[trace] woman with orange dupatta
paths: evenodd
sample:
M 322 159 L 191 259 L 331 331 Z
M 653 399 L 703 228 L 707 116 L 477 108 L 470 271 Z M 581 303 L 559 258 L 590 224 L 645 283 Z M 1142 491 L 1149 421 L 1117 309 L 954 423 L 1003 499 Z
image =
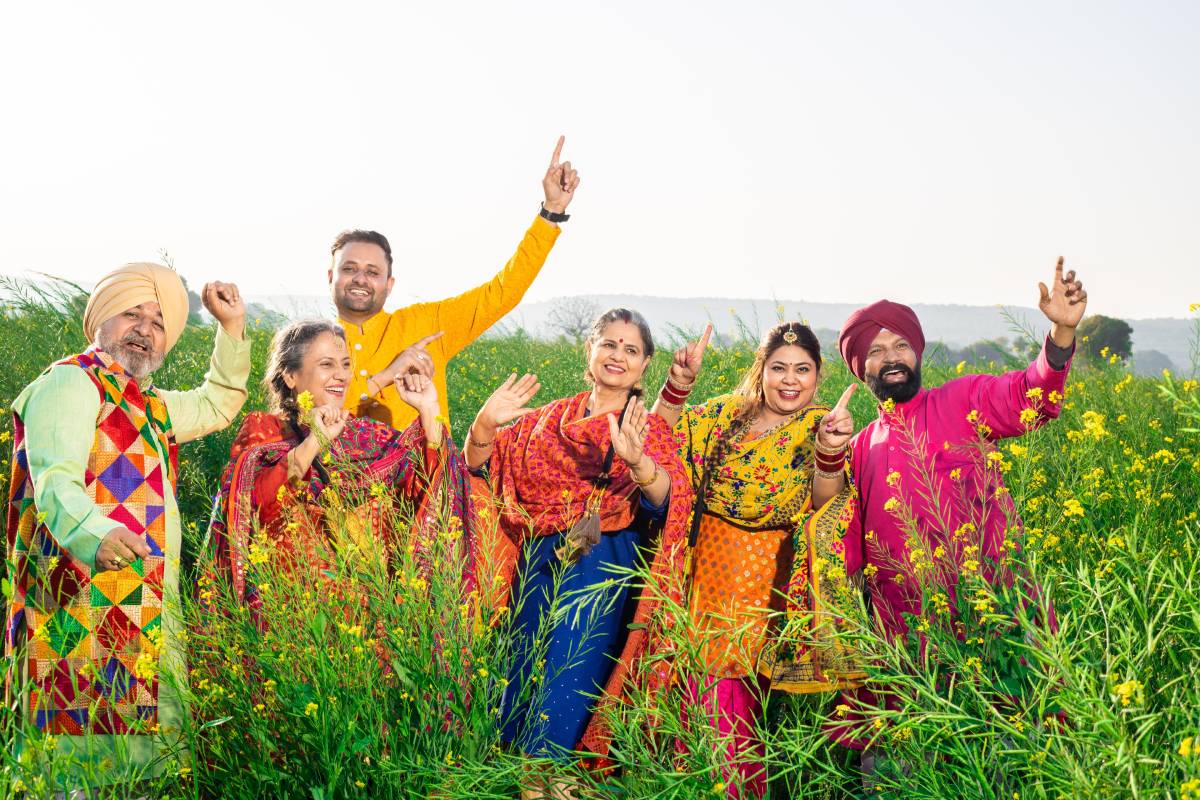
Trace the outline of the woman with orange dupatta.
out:
M 706 685 L 690 689 L 713 717 L 717 733 L 728 742 L 727 795 L 761 797 L 766 793 L 767 776 L 756 731 L 768 687 L 795 693 L 826 692 L 856 683 L 864 675 L 830 637 L 838 606 L 854 598 L 846 579 L 841 540 L 855 507 L 855 493 L 845 471 L 845 447 L 854 429 L 847 407 L 853 384 L 833 409 L 815 403 L 822 361 L 818 340 L 808 326 L 792 322 L 767 330 L 737 391 L 696 404 L 684 404 L 696 378 L 712 326 L 699 341 L 678 350 L 654 410 L 676 426 L 690 481 L 698 496 L 690 530 L 694 543 L 689 608 Z
M 272 343 L 264 382 L 272 411 L 248 413 L 235 439 L 209 527 L 216 564 L 238 598 L 258 612 L 263 600 L 245 571 L 250 537 L 257 528 L 271 538 L 281 558 L 319 564 L 329 526 L 321 496 L 331 482 L 330 469 L 339 471 L 337 492 L 369 499 L 361 514 L 347 514 L 344 523 L 366 518 L 363 528 L 387 539 L 396 534 L 387 527 L 390 511 L 402 506 L 413 511 L 413 533 L 418 554 L 436 526 L 447 521 L 438 517 L 443 512 L 462 520 L 464 532 L 458 542 L 464 562 L 462 583 L 465 598 L 474 588 L 474 556 L 470 537 L 473 515 L 469 502 L 469 472 L 442 426 L 436 392 L 430 379 L 414 373 L 397 377 L 396 385 L 401 397 L 418 411 L 420 417 L 402 432 L 368 418 L 353 418 L 343 408 L 342 398 L 349 380 L 350 359 L 342 328 L 325 321 L 301 321 L 278 331 Z M 376 542 L 384 553 L 396 542 Z M 322 463 L 327 446 L 330 468 Z M 296 511 L 305 524 L 296 524 Z
M 470 429 L 465 448 L 467 463 L 475 470 L 486 465 L 503 535 L 521 551 L 518 582 L 513 591 L 515 656 L 501 708 L 502 739 L 527 754 L 568 762 L 584 753 L 602 757 L 609 751 L 609 734 L 602 711 L 619 703 L 630 682 L 652 692 L 668 683 L 666 626 L 670 625 L 657 597 L 682 598 L 687 518 L 693 497 L 669 426 L 644 408 L 637 387 L 655 349 L 649 328 L 639 313 L 615 308 L 597 318 L 585 343 L 590 390 L 532 409 L 526 407 L 540 387 L 535 376 L 511 377 L 487 400 Z M 631 586 L 627 572 L 645 560 L 656 587 Z M 524 788 L 524 797 L 565 796 L 562 784 Z M 587 594 L 587 587 L 606 582 L 602 597 Z

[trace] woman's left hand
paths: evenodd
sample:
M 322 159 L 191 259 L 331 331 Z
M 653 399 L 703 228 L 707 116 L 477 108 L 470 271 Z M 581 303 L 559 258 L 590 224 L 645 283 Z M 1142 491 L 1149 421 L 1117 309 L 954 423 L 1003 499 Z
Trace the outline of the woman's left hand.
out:
M 819 423 L 816 439 L 819 445 L 828 450 L 840 450 L 848 444 L 854 433 L 854 424 L 853 419 L 848 409 L 848 404 L 858 384 L 852 382 L 843 393 L 838 402 Z
M 649 426 L 649 413 L 639 397 L 630 397 L 626 406 L 624 418 L 618 427 L 616 414 L 611 413 L 607 416 L 610 435 L 615 454 L 620 457 L 631 469 L 642 460 L 644 445 Z
M 394 382 L 397 392 L 404 402 L 419 412 L 431 412 L 435 414 L 440 412 L 437 391 L 432 378 L 417 372 L 410 372 L 395 376 Z

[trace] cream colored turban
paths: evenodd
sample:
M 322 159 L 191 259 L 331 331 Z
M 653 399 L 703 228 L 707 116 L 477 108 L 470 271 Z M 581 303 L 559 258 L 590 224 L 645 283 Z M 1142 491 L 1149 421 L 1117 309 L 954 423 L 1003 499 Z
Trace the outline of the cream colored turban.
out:
M 94 342 L 97 330 L 104 322 L 129 309 L 147 302 L 157 302 L 161 308 L 166 336 L 166 353 L 176 344 L 187 322 L 189 307 L 187 292 L 178 274 L 168 267 L 151 263 L 130 263 L 104 276 L 96 285 L 89 298 L 84 314 L 83 330 L 89 342 Z

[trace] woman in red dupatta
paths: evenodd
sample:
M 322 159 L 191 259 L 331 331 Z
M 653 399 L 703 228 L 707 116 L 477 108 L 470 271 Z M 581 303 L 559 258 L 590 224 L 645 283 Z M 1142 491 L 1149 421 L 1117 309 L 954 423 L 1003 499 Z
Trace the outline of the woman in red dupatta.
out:
M 525 408 L 539 388 L 535 376 L 512 377 L 491 396 L 472 425 L 464 450 L 473 470 L 486 466 L 503 535 L 521 551 L 518 585 L 513 590 L 515 657 L 501 709 L 503 740 L 529 754 L 570 761 L 583 752 L 603 756 L 608 752 L 609 734 L 602 710 L 619 702 L 631 683 L 652 692 L 669 681 L 667 619 L 658 597 L 682 600 L 688 516 L 693 496 L 669 425 L 644 409 L 637 386 L 653 353 L 653 340 L 644 319 L 635 312 L 617 308 L 600 316 L 586 342 L 588 391 L 533 409 Z M 634 568 L 640 559 L 648 563 L 655 587 L 632 587 L 619 573 Z M 602 476 L 610 445 L 612 452 L 607 484 Z M 601 591 L 588 594 L 588 588 L 608 581 Z
M 239 599 L 258 610 L 263 600 L 245 574 L 250 539 L 256 529 L 266 532 L 284 558 L 319 562 L 322 545 L 310 537 L 328 532 L 328 505 L 319 502 L 334 469 L 338 472 L 337 492 L 369 499 L 366 506 L 344 516 L 343 523 L 392 536 L 386 521 L 397 504 L 412 509 L 418 554 L 447 514 L 462 520 L 463 596 L 474 590 L 474 554 L 471 543 L 473 512 L 469 502 L 470 482 L 463 458 L 443 431 L 433 381 L 416 373 L 398 377 L 395 384 L 403 400 L 419 411 L 419 418 L 402 432 L 369 418 L 355 418 L 342 408 L 342 399 L 349 380 L 350 360 L 342 328 L 323 320 L 294 323 L 278 332 L 272 343 L 265 383 L 273 413 L 253 412 L 246 417 L 231 448 L 231 460 L 224 472 L 210 527 L 216 565 Z M 328 446 L 328 468 L 321 451 Z M 367 525 L 353 525 L 365 515 Z

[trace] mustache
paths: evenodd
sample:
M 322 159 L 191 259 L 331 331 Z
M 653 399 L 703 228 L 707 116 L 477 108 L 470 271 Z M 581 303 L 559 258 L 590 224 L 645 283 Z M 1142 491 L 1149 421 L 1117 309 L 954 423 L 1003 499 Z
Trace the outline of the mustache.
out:
M 136 344 L 142 346 L 150 353 L 154 352 L 153 344 L 151 340 L 134 332 L 125 335 L 120 341 L 121 345 Z
M 881 366 L 877 375 L 880 379 L 889 374 L 896 373 L 903 374 L 909 381 L 915 377 L 915 372 L 906 364 L 897 362 L 885 364 Z

